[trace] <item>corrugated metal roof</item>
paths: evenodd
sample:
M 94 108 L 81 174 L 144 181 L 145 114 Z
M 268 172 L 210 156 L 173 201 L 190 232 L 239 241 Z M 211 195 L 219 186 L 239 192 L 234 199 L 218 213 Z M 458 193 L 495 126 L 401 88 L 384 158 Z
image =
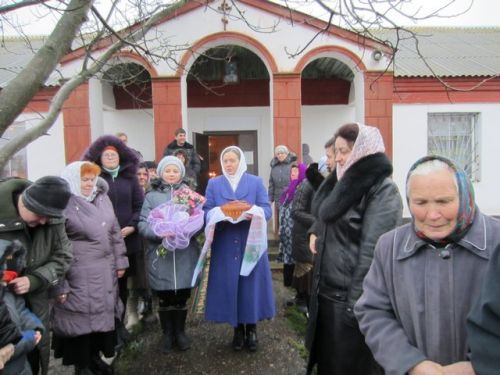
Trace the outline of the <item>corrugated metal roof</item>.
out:
M 429 77 L 435 74 L 444 77 L 482 77 L 500 74 L 500 27 L 476 28 L 419 27 L 409 29 L 417 35 L 419 48 L 429 67 L 425 63 L 417 52 L 415 40 L 409 32 L 402 32 L 394 63 L 394 76 L 399 77 Z M 27 64 L 34 54 L 41 46 L 43 42 L 43 37 L 30 38 L 30 46 L 21 38 L 5 38 L 0 45 L 0 87 L 5 87 Z M 394 46 L 397 40 L 395 30 L 372 30 L 372 33 L 380 39 L 390 41 Z M 58 85 L 60 77 L 57 73 L 53 73 L 46 82 L 47 86 Z
M 444 77 L 472 77 L 496 75 L 500 73 L 500 28 L 495 27 L 481 28 L 466 28 L 421 27 L 409 29 L 418 37 L 418 46 L 421 56 L 417 53 L 417 45 L 411 33 L 401 32 L 399 45 L 395 56 L 394 75 L 401 77 L 423 77 L 436 75 Z M 372 32 L 381 39 L 390 41 L 394 47 L 397 39 L 395 31 L 381 30 Z M 425 63 L 421 57 L 425 58 Z
M 39 36 L 35 37 L 30 37 L 29 41 L 21 38 L 5 38 L 0 41 L 0 87 L 5 87 L 29 62 L 33 56 L 43 44 L 45 37 Z M 46 86 L 51 86 L 59 84 L 60 75 L 53 73 L 46 81 Z

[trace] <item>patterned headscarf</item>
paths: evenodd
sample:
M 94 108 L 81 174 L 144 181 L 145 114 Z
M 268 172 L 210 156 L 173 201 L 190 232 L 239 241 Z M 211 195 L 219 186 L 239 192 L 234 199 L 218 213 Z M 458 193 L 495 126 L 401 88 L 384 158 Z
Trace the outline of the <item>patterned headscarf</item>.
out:
M 341 167 L 338 163 L 336 166 L 337 179 L 340 180 L 345 173 L 354 163 L 367 156 L 381 152 L 385 152 L 385 149 L 383 139 L 378 128 L 358 123 L 357 124 L 359 128 L 359 133 L 353 146 L 352 151 L 346 163 Z
M 307 167 L 304 163 L 300 163 L 297 167 L 299 171 L 299 173 L 297 179 L 293 180 L 291 180 L 288 186 L 287 190 L 285 190 L 282 194 L 280 198 L 280 204 L 284 204 L 293 200 L 293 199 L 297 186 L 304 180 Z M 295 167 L 293 164 L 291 170 Z
M 475 202 L 473 186 L 465 171 L 460 168 L 450 160 L 441 156 L 434 155 L 430 156 L 426 156 L 416 161 L 409 170 L 406 180 L 407 201 L 409 205 L 408 187 L 409 179 L 413 170 L 414 170 L 420 165 L 433 160 L 438 160 L 448 165 L 453 172 L 458 186 L 459 203 L 459 207 L 456 226 L 450 235 L 440 241 L 436 241 L 429 239 L 421 232 L 416 230 L 415 226 L 414 226 L 417 236 L 427 242 L 435 243 L 437 242 L 441 245 L 453 242 L 458 242 L 467 232 L 471 226 L 475 215 Z

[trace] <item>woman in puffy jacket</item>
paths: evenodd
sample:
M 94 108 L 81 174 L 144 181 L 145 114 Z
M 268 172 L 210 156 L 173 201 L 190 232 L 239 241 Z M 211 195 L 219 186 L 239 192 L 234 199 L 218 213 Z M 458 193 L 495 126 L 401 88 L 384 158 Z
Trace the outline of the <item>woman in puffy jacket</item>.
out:
M 122 277 L 128 265 L 125 246 L 113 208 L 107 193 L 108 185 L 103 179 L 99 178 L 100 169 L 95 163 L 78 161 L 70 164 L 63 170 L 61 177 L 69 183 L 72 195 L 64 213 L 66 219 L 66 231 L 73 247 L 74 260 L 63 281 L 53 288 L 51 292 L 55 299 L 51 320 L 54 354 L 56 358 L 63 358 L 63 365 L 75 365 L 77 374 L 95 370 L 105 365 L 100 359 L 100 351 L 107 357 L 113 357 L 115 353 L 116 336 L 115 329 L 115 318 L 123 312 L 123 306 L 118 296 L 118 278 Z

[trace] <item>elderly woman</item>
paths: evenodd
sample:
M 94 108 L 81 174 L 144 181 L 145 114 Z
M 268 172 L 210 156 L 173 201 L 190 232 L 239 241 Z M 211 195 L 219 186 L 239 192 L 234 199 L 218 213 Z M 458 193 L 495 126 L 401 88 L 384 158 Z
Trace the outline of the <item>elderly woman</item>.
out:
M 164 203 L 172 200 L 176 191 L 183 189 L 189 191 L 188 187 L 183 181 L 185 171 L 183 162 L 175 156 L 166 156 L 158 164 L 157 173 L 159 178 L 151 182 L 151 190 L 147 193 L 141 213 L 139 228 L 140 232 L 147 241 L 146 260 L 150 286 L 155 292 L 158 297 L 160 322 L 164 336 L 162 348 L 163 352 L 171 352 L 174 342 L 181 351 L 189 350 L 191 341 L 185 332 L 185 325 L 187 314 L 187 308 L 186 304 L 191 294 L 191 279 L 200 252 L 200 248 L 194 235 L 190 239 L 186 248 L 180 249 L 161 250 L 162 238 L 157 235 L 148 221 L 152 210 Z
M 108 184 L 100 177 L 100 167 L 93 163 L 77 161 L 70 164 L 64 169 L 61 177 L 68 182 L 72 195 L 64 212 L 66 219 L 66 231 L 73 247 L 74 260 L 62 283 L 52 289 L 52 293 L 56 298 L 51 318 L 51 325 L 53 332 L 53 344 L 56 359 L 62 357 L 64 365 L 75 365 L 77 374 L 102 369 L 105 364 L 100 359 L 100 351 L 107 357 L 114 357 L 115 337 L 115 316 L 119 316 L 123 310 L 123 306 L 118 297 L 118 278 L 122 277 L 128 265 L 125 246 L 111 202 L 107 194 Z
M 271 169 L 268 188 L 268 194 L 270 202 L 275 204 L 275 208 L 276 228 L 279 228 L 279 216 L 280 198 L 289 185 L 290 181 L 290 174 L 292 163 L 297 162 L 297 156 L 289 151 L 287 147 L 283 145 L 279 145 L 275 147 L 274 153 L 275 155 L 270 163 Z
M 136 254 L 143 248 L 138 234 L 137 227 L 144 197 L 143 190 L 140 186 L 136 175 L 139 163 L 138 155 L 118 138 L 110 135 L 104 135 L 95 140 L 84 153 L 83 160 L 94 162 L 102 168 L 101 176 L 109 185 L 108 195 L 113 205 L 114 211 L 120 225 L 122 238 L 124 238 L 130 265 L 125 275 L 119 281 L 120 298 L 125 306 L 127 306 L 128 326 L 137 322 L 137 294 L 132 293 L 128 305 L 128 290 L 127 279 L 136 275 Z M 118 327 L 119 341 L 127 341 L 128 333 L 123 325 L 124 315 Z
M 275 307 L 270 269 L 267 254 L 262 255 L 248 277 L 240 275 L 244 252 L 249 235 L 251 218 L 248 214 L 245 220 L 235 223 L 228 221 L 222 221 L 216 224 L 211 251 L 210 267 L 207 290 L 205 318 L 211 321 L 228 323 L 234 327 L 233 350 L 240 351 L 245 343 L 250 351 L 255 351 L 257 347 L 256 325 L 258 321 L 273 318 L 275 314 Z M 204 209 L 210 216 L 210 211 L 222 206 L 228 202 L 240 200 L 261 208 L 267 221 L 271 216 L 271 209 L 262 178 L 246 173 L 247 166 L 244 155 L 241 149 L 235 146 L 231 146 L 224 149 L 221 155 L 221 162 L 223 175 L 210 179 L 206 191 L 206 201 Z
M 407 177 L 407 201 L 413 221 L 382 236 L 378 242 L 372 266 L 363 285 L 364 291 L 355 308 L 360 327 L 373 354 L 388 375 L 407 374 L 474 374 L 468 358 L 468 347 L 466 333 L 466 317 L 480 294 L 481 286 L 490 254 L 500 242 L 500 222 L 480 213 L 475 204 L 471 184 L 464 171 L 447 159 L 437 156 L 429 156 L 421 159 L 414 164 Z
M 309 231 L 311 252 L 316 253 L 309 321 L 305 343 L 310 352 L 308 373 L 317 362 L 318 374 L 353 375 L 363 375 L 376 374 L 380 371 L 375 363 L 360 331 L 353 313 L 353 307 L 361 294 L 363 280 L 370 267 L 376 242 L 380 236 L 400 223 L 402 214 L 402 203 L 398 189 L 391 179 L 392 165 L 384 153 L 383 140 L 377 128 L 355 123 L 342 125 L 325 146 L 327 153 L 335 153 L 336 170 L 328 176 L 315 195 L 312 204 L 312 213 L 317 218 Z

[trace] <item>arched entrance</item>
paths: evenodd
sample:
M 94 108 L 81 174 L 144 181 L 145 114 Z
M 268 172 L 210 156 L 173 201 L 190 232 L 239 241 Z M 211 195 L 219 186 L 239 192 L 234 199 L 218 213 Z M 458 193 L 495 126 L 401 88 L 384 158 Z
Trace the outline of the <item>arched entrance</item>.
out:
M 152 109 L 152 95 L 151 76 L 148 70 L 141 65 L 134 62 L 122 62 L 113 65 L 102 74 L 99 81 L 92 84 L 101 86 L 97 91 L 101 93 L 101 100 L 91 104 L 91 108 L 100 106 L 100 110 L 91 111 L 94 117 L 92 121 L 92 134 L 115 134 L 119 132 L 127 133 L 129 146 L 140 151 L 143 156 L 144 160 L 155 160 L 154 143 L 154 127 Z
M 207 50 L 193 62 L 186 78 L 187 94 L 187 113 L 188 127 L 197 151 L 203 159 L 206 167 L 199 181 L 202 189 L 209 177 L 220 174 L 219 156 L 222 149 L 230 145 L 237 145 L 245 152 L 249 173 L 258 174 L 262 169 L 262 161 L 259 156 L 263 149 L 272 147 L 271 139 L 272 127 L 270 121 L 270 79 L 269 72 L 259 56 L 247 48 L 232 44 L 224 44 Z
M 336 129 L 344 123 L 356 121 L 356 111 L 354 82 L 354 73 L 346 64 L 339 60 L 331 57 L 318 57 L 307 64 L 301 74 L 302 112 L 302 120 L 301 137 L 303 149 L 309 149 L 309 156 L 316 162 L 324 153 L 324 143 L 333 136 Z

